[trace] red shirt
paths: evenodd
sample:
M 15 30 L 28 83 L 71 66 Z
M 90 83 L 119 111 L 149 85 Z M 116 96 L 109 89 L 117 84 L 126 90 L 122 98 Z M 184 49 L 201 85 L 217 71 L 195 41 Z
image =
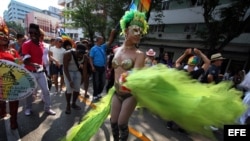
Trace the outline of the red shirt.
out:
M 43 54 L 43 48 L 44 48 L 42 43 L 40 41 L 39 45 L 34 44 L 30 39 L 29 41 L 28 41 L 24 43 L 23 42 L 22 49 L 22 53 L 25 57 L 25 55 L 29 55 L 31 56 L 30 58 L 30 62 L 32 63 L 36 63 L 40 65 L 43 65 L 43 58 L 42 60 Z M 27 65 L 25 65 L 25 69 L 26 68 L 31 71 L 35 71 L 36 70 L 33 66 Z
M 15 60 L 15 58 L 19 58 L 19 56 L 17 52 L 13 49 L 14 50 L 4 50 L 0 49 L 0 59 L 2 59 L 14 62 Z

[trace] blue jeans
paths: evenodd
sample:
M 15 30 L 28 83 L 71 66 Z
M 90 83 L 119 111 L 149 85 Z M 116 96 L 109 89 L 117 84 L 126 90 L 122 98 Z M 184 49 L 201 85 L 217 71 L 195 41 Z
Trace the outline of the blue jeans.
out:
M 93 96 L 96 96 L 102 93 L 103 89 L 105 85 L 105 78 L 106 80 L 105 71 L 105 67 L 103 66 L 104 67 L 95 66 L 95 70 L 97 71 L 93 72 L 92 77 L 93 75 Z

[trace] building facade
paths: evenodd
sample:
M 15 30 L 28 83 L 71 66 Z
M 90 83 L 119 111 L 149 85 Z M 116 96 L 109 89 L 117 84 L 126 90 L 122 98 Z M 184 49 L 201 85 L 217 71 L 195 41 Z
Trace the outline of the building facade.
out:
M 84 38 L 84 33 L 83 35 L 84 29 L 82 28 L 77 28 L 71 27 L 73 28 L 63 26 L 66 24 L 69 24 L 73 22 L 72 19 L 68 18 L 69 19 L 63 18 L 61 20 L 60 28 L 63 28 L 65 33 L 70 36 L 73 40 L 78 41 L 79 41 Z M 61 6 L 65 7 L 67 9 L 71 9 L 77 6 L 77 3 L 73 0 L 58 0 L 58 4 Z
M 50 39 L 55 37 L 58 36 L 57 29 L 58 26 L 60 22 L 60 19 L 53 17 L 43 13 L 35 12 L 31 12 L 27 14 L 26 13 L 25 22 L 25 32 L 28 33 L 28 28 L 30 23 L 34 23 L 39 25 L 40 28 L 44 30 L 45 34 L 45 39 L 49 40 Z
M 7 9 L 4 13 L 4 19 L 8 22 L 12 21 L 16 23 L 21 25 L 25 30 L 25 34 L 29 33 L 28 32 L 28 28 L 30 23 L 35 23 L 39 25 L 45 32 L 46 36 L 45 38 L 48 39 L 58 36 L 57 32 L 58 24 L 59 26 L 62 15 L 61 17 L 61 10 L 55 7 L 51 6 L 48 7 L 48 10 L 42 10 L 38 8 L 31 6 L 27 4 L 22 3 L 15 0 L 11 0 L 8 6 L 8 11 Z
M 36 12 L 42 12 L 42 10 L 38 8 L 31 6 L 28 5 L 14 0 L 11 0 L 8 6 L 8 10 L 4 13 L 4 19 L 8 22 L 13 21 L 22 25 L 24 24 L 24 20 L 26 16 L 27 13 L 35 11 Z

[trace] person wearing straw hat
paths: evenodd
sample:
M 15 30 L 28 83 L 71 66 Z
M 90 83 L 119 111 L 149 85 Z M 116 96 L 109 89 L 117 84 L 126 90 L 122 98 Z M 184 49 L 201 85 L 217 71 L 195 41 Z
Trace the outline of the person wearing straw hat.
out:
M 208 70 L 202 79 L 201 82 L 205 83 L 209 83 L 213 82 L 217 84 L 217 82 L 218 84 L 221 80 L 219 76 L 220 76 L 220 67 L 222 64 L 224 59 L 227 59 L 223 57 L 221 53 L 214 53 L 216 54 L 212 54 L 211 57 L 210 62 L 211 60 L 211 64 Z
M 145 61 L 145 67 L 150 67 L 157 64 L 157 61 L 155 59 L 156 52 L 152 49 L 149 49 L 146 53 L 147 58 L 146 56 Z

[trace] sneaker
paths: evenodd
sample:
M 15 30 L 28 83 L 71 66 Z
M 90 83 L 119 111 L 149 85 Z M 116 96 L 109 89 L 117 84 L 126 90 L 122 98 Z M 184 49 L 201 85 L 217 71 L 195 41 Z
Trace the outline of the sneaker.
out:
M 26 109 L 25 111 L 25 115 L 28 116 L 32 115 L 31 114 L 31 109 Z
M 56 115 L 56 112 L 55 112 L 51 109 L 44 111 L 49 115 Z

